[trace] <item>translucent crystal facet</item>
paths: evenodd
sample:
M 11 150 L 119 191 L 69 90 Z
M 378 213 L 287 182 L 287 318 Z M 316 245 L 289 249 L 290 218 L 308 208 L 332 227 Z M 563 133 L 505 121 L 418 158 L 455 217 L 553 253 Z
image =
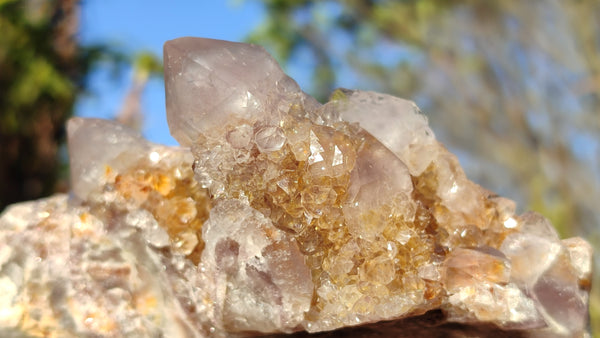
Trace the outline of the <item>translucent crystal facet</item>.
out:
M 167 116 L 171 132 L 182 145 L 189 146 L 195 142 L 200 134 L 206 133 L 215 128 L 219 128 L 237 119 L 243 119 L 254 122 L 259 120 L 267 125 L 275 126 L 283 114 L 287 114 L 292 104 L 300 102 L 309 97 L 302 93 L 295 81 L 285 75 L 277 63 L 262 47 L 239 43 L 207 39 L 181 38 L 165 43 L 165 72 Z
M 257 331 L 263 332 L 290 331 L 297 327 L 303 320 L 303 314 L 310 308 L 313 286 L 310 275 L 310 270 L 304 265 L 304 258 L 292 236 L 275 228 L 269 219 L 239 200 L 225 200 L 219 202 L 211 211 L 211 216 L 203 228 L 203 240 L 207 243 L 203 252 L 202 261 L 207 274 L 218 287 L 214 289 L 213 298 L 216 304 L 217 313 L 224 329 L 232 332 Z

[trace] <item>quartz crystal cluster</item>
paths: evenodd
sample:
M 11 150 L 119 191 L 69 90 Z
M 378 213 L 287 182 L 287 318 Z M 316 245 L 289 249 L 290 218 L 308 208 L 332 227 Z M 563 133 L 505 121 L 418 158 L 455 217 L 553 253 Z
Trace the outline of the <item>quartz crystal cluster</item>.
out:
M 73 194 L 12 206 L 0 217 L 0 334 L 37 337 L 118 336 L 221 337 L 306 331 L 312 333 L 394 320 L 385 327 L 411 334 L 467 336 L 492 332 L 537 337 L 587 336 L 592 248 L 581 238 L 560 240 L 550 223 L 538 213 L 515 214 L 515 204 L 486 190 L 467 179 L 456 158 L 437 141 L 426 120 L 412 102 L 373 92 L 337 90 L 323 106 L 301 91 L 299 87 L 260 46 L 207 39 L 181 38 L 165 43 L 165 74 L 168 123 L 172 134 L 185 148 L 154 145 L 127 128 L 109 121 L 75 118 L 68 125 Z M 437 320 L 416 329 L 410 322 L 433 317 Z

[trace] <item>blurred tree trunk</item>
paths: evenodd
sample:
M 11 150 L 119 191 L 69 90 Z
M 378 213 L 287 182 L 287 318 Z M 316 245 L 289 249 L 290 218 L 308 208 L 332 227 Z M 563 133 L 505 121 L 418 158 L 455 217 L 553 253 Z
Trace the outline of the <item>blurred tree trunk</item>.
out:
M 59 148 L 63 145 L 65 136 L 64 124 L 71 115 L 76 96 L 83 87 L 83 80 L 91 63 L 93 51 L 82 49 L 75 38 L 78 28 L 79 0 L 5 0 L 0 3 L 0 211 L 9 203 L 42 197 L 66 188 L 66 182 L 59 179 L 62 168 L 59 159 Z
M 125 97 L 120 110 L 115 117 L 116 121 L 139 131 L 143 123 L 144 113 L 142 109 L 142 96 L 148 82 L 152 76 L 160 76 L 162 80 L 163 71 L 162 66 L 162 61 L 155 55 L 149 52 L 141 52 L 134 56 L 132 62 L 133 66 L 132 83 Z

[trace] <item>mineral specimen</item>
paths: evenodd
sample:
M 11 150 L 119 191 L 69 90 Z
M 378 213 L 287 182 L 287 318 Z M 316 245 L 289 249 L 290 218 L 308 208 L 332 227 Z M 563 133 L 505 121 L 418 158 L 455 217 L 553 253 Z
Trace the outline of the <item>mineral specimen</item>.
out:
M 186 148 L 166 147 L 149 143 L 135 133 L 113 122 L 74 118 L 68 124 L 73 194 L 12 206 L 0 217 L 0 332 L 5 335 L 48 336 L 236 336 L 306 331 L 314 333 L 357 325 L 361 337 L 393 332 L 397 336 L 427 336 L 505 334 L 520 336 L 586 336 L 592 248 L 580 237 L 561 241 L 547 220 L 533 212 L 516 216 L 514 202 L 494 195 L 467 179 L 456 158 L 437 142 L 423 115 L 412 102 L 373 92 L 338 90 L 324 106 L 305 94 L 262 48 L 252 45 L 197 38 L 181 38 L 165 44 L 165 76 L 169 127 L 174 137 Z

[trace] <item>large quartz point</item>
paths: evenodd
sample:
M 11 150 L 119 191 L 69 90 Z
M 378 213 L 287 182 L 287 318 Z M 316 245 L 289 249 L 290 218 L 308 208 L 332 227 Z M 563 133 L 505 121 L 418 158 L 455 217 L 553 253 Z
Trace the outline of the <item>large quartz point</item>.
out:
M 10 206 L 0 217 L 0 337 L 237 337 L 273 334 L 379 337 L 464 337 L 485 336 L 588 337 L 588 294 L 590 290 L 592 247 L 582 238 L 560 239 L 546 218 L 535 213 L 515 214 L 514 202 L 496 195 L 468 180 L 456 158 L 439 143 L 414 103 L 379 93 L 341 89 L 323 106 L 306 94 L 260 46 L 205 39 L 182 38 L 165 43 L 165 75 L 168 122 L 173 135 L 185 148 L 155 145 L 126 127 L 104 120 L 74 118 L 68 124 L 72 193 Z
M 279 66 L 262 47 L 239 43 L 186 37 L 170 41 L 165 46 L 165 72 L 169 74 L 165 79 L 167 94 L 168 121 L 172 133 L 182 145 L 189 146 L 202 134 L 210 133 L 211 126 L 220 125 L 239 119 L 277 123 L 287 111 L 290 102 L 295 101 L 302 105 L 304 100 L 315 101 L 301 92 L 299 86 L 281 70 Z

